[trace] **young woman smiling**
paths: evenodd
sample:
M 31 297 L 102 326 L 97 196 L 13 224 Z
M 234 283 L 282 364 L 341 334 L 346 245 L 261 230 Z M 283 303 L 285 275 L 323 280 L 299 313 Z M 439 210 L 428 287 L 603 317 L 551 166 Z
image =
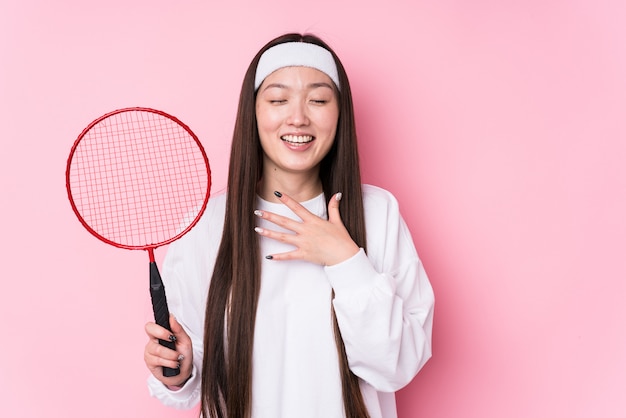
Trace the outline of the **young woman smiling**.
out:
M 203 417 L 253 418 L 332 417 L 396 417 L 394 392 L 408 384 L 430 356 L 434 298 L 432 289 L 394 197 L 384 189 L 361 184 L 351 90 L 345 70 L 335 53 L 315 35 L 288 34 L 270 41 L 254 57 L 244 77 L 232 142 L 227 192 L 212 197 L 200 223 L 186 236 L 171 245 L 162 269 L 170 306 L 172 334 L 153 323 L 145 324 L 149 340 L 145 349 L 145 362 L 152 373 L 148 382 L 151 393 L 168 406 L 191 409 L 200 401 Z M 180 376 L 163 378 L 161 366 L 180 367 Z M 176 340 L 176 351 L 158 345 L 158 338 Z

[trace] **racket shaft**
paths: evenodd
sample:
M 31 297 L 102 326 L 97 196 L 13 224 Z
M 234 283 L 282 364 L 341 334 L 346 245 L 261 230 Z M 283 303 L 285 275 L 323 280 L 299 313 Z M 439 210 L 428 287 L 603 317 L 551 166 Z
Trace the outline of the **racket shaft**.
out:
M 164 285 L 157 267 L 156 262 L 150 262 L 150 291 L 152 302 L 153 311 L 156 323 L 171 332 L 171 329 L 169 321 L 169 311 L 167 306 L 167 302 Z M 177 376 L 180 371 L 178 368 L 174 369 L 166 367 L 163 367 L 163 375 L 166 377 Z M 159 339 L 160 344 L 173 350 L 177 350 L 174 342 Z

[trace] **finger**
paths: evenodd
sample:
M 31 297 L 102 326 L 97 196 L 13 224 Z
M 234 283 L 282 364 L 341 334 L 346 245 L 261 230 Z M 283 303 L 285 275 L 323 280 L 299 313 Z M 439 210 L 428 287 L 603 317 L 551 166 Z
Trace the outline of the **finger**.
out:
M 303 253 L 299 249 L 295 249 L 297 250 L 282 253 L 270 254 L 265 256 L 266 260 L 279 261 L 292 260 L 303 259 Z
M 173 333 L 176 338 L 176 350 L 179 355 L 178 360 L 182 368 L 188 363 L 192 362 L 193 354 L 193 344 L 191 338 L 185 330 L 184 328 L 173 315 L 170 315 L 170 325 Z
M 254 213 L 257 216 L 285 229 L 298 233 L 303 222 L 298 221 L 270 212 L 258 210 L 255 210 Z
M 295 246 L 297 247 L 297 239 L 298 239 L 297 235 L 290 233 L 285 233 L 259 227 L 255 227 L 254 229 L 256 233 L 260 235 L 271 239 L 276 241 Z
M 304 221 L 309 217 L 316 215 L 314 215 L 298 202 L 290 197 L 289 195 L 276 191 L 274 193 L 278 199 L 290 209 L 299 217 Z
M 192 368 L 193 354 L 190 349 L 182 352 L 173 350 L 154 342 L 150 341 L 146 346 L 144 353 L 144 360 L 149 369 L 153 372 L 157 378 L 161 379 L 162 375 L 161 367 L 166 367 L 174 369 L 179 368 L 185 375 L 189 374 Z
M 170 360 L 174 360 L 178 358 L 182 354 L 177 351 L 159 343 L 159 340 L 151 340 L 146 344 L 145 352 L 155 356 L 161 357 Z
M 155 369 L 159 369 L 160 368 L 165 367 L 173 369 L 176 369 L 180 367 L 180 362 L 176 360 L 168 360 L 162 357 L 157 357 L 155 358 L 156 366 L 155 364 Z M 158 370 L 159 373 L 162 370 Z
M 334 195 L 330 200 L 328 206 L 328 218 L 331 223 L 342 223 L 339 208 L 340 202 L 342 198 L 342 193 L 340 192 Z
M 170 327 L 177 343 L 185 343 L 191 340 L 188 335 L 182 326 L 177 320 L 174 315 L 170 314 Z
M 176 336 L 172 332 L 161 326 L 153 322 L 148 322 L 145 326 L 145 331 L 147 335 L 151 338 L 155 340 L 161 339 L 167 341 L 176 342 Z
M 144 354 L 144 359 L 147 366 L 151 369 L 155 369 L 161 367 L 177 368 L 180 367 L 180 363 L 185 357 L 174 351 L 159 345 L 158 347 L 150 348 L 147 347 Z

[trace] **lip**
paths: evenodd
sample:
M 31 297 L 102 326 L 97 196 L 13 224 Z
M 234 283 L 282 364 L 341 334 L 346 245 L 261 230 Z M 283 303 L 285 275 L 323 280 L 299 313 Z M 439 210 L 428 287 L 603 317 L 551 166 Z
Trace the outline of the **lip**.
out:
M 304 151 L 310 148 L 315 141 L 316 137 L 310 134 L 306 133 L 299 132 L 297 133 L 290 133 L 281 135 L 280 138 L 284 145 L 289 149 L 293 151 Z
M 315 139 L 315 136 L 311 134 L 302 132 L 297 132 L 299 133 L 287 133 L 280 135 L 280 139 L 284 141 L 298 143 L 305 143 Z

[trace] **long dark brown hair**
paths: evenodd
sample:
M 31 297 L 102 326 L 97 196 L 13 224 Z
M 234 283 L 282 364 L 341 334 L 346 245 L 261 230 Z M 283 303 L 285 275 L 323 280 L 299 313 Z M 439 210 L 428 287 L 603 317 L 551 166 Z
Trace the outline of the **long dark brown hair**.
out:
M 339 118 L 334 145 L 321 163 L 320 176 L 326 199 L 341 191 L 346 197 L 340 204 L 341 218 L 354 241 L 364 249 L 366 241 L 358 152 L 351 90 L 345 70 L 335 53 L 319 38 L 312 35 L 286 34 L 271 41 L 262 48 L 253 59 L 245 75 L 241 91 L 231 150 L 227 190 L 226 211 L 223 234 L 209 290 L 206 311 L 202 381 L 201 412 L 207 418 L 246 418 L 250 417 L 252 392 L 251 386 L 253 369 L 252 360 L 255 321 L 261 278 L 261 258 L 253 213 L 256 204 L 257 186 L 262 174 L 262 152 L 256 123 L 254 78 L 258 61 L 263 52 L 274 45 L 286 42 L 305 42 L 319 45 L 329 50 L 335 59 L 339 76 Z M 342 391 L 345 413 L 347 418 L 363 418 L 368 416 L 357 378 L 349 369 L 345 348 L 333 310 L 331 314 L 334 330 L 342 382 Z

